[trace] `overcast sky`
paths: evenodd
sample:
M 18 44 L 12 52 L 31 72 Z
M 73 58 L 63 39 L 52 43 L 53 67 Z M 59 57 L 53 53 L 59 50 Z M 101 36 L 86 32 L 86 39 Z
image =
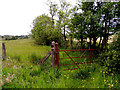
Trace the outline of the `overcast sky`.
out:
M 47 0 L 1 0 L 0 3 L 0 35 L 28 35 L 26 34 L 30 33 L 31 29 L 30 25 L 31 25 L 33 20 L 38 16 L 45 13 L 45 14 L 49 14 L 48 6 L 45 4 Z M 76 2 L 76 0 L 65 0 L 71 2 L 73 4 L 77 3 Z M 60 1 L 58 0 L 53 0 L 56 1 Z

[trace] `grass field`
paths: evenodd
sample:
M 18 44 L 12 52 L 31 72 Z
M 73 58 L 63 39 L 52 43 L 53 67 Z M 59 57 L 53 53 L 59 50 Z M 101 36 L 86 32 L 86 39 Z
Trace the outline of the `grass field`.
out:
M 28 61 L 29 59 L 29 57 L 33 56 L 31 55 L 40 56 L 45 56 L 48 51 L 50 51 L 50 46 L 40 46 L 36 45 L 33 43 L 34 41 L 29 39 L 27 40 L 28 39 L 25 39 L 21 40 L 17 40 L 9 41 L 5 42 L 6 46 L 6 48 L 7 56 L 11 56 L 10 57 L 18 59 L 24 61 Z
M 22 40 L 17 40 L 5 41 L 7 55 L 7 59 L 2 61 L 2 81 L 1 79 L 2 88 L 120 88 L 120 75 L 112 73 L 113 74 L 108 75 L 106 71 L 105 72 L 105 67 L 100 66 L 99 63 L 79 65 L 80 67 L 80 69 L 74 70 L 64 71 L 65 68 L 72 68 L 67 66 L 68 67 L 61 66 L 59 70 L 56 69 L 58 68 L 52 68 L 50 65 L 50 58 L 48 58 L 46 62 L 42 65 L 36 65 L 38 61 L 44 57 L 47 53 L 51 49 L 50 46 L 44 46 L 36 45 L 34 44 L 34 40 L 28 39 L 20 39 Z M 73 53 L 68 53 L 72 56 L 78 56 L 82 53 L 71 52 Z M 60 53 L 61 58 L 64 57 L 66 57 L 64 53 Z M 64 60 L 64 63 L 68 63 L 69 60 Z M 85 61 L 85 59 L 81 59 L 84 61 Z M 96 60 L 98 60 L 97 57 Z

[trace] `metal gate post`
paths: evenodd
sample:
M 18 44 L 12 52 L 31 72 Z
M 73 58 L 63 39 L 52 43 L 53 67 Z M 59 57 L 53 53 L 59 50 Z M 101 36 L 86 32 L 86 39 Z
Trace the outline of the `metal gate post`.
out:
M 58 45 L 57 41 L 55 45 L 56 55 L 56 63 L 58 70 L 59 68 L 59 52 Z

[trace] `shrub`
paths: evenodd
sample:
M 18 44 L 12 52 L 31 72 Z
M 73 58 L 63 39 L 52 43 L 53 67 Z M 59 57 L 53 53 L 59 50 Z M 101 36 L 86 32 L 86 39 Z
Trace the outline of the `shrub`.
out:
M 100 57 L 101 55 L 100 59 L 101 61 L 100 62 L 102 63 L 100 64 L 106 66 L 109 73 L 113 72 L 120 73 L 120 66 L 119 68 L 120 64 L 120 34 L 119 32 L 117 39 L 115 40 L 110 44 L 105 52 L 106 53 L 101 54 Z

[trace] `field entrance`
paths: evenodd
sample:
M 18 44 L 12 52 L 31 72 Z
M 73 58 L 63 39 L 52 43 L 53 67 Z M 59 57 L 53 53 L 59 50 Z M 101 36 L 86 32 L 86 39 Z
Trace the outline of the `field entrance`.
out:
M 65 50 L 59 50 L 58 48 L 58 44 L 56 44 L 56 64 L 58 67 L 59 69 L 62 65 L 63 66 L 67 69 L 63 69 L 66 70 L 71 70 L 80 69 L 80 67 L 81 69 L 80 64 L 90 64 L 90 66 L 92 62 L 93 63 L 97 61 L 93 61 L 94 57 L 97 57 L 97 55 L 95 55 L 95 54 L 97 50 L 98 49 L 79 49 Z

